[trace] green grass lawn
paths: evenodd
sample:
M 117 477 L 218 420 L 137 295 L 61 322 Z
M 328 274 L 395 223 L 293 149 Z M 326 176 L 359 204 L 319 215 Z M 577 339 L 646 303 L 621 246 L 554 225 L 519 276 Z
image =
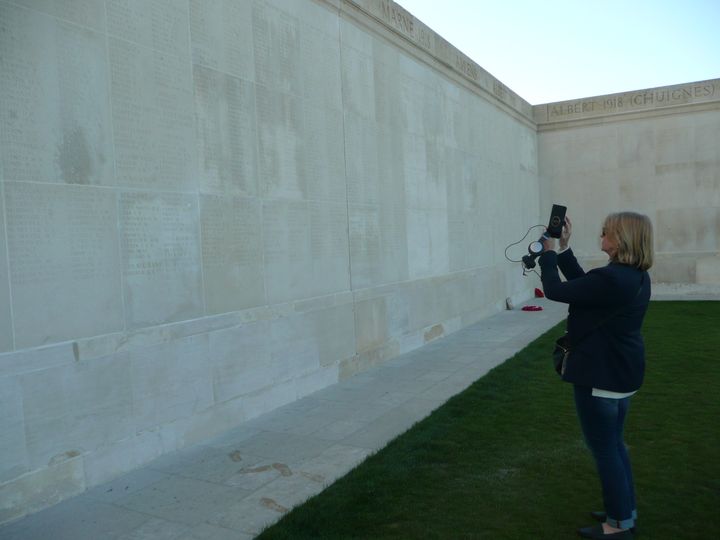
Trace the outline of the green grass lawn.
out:
M 559 539 L 575 537 L 575 527 L 592 524 L 587 511 L 602 509 L 599 483 L 575 417 L 571 385 L 559 381 L 551 366 L 550 353 L 553 341 L 561 333 L 561 324 L 495 369 L 314 498 L 296 508 L 262 534 L 260 539 L 345 538 L 450 538 Z M 720 539 L 720 302 L 652 302 L 644 326 L 647 354 L 646 384 L 633 399 L 626 430 L 636 482 L 641 539 Z

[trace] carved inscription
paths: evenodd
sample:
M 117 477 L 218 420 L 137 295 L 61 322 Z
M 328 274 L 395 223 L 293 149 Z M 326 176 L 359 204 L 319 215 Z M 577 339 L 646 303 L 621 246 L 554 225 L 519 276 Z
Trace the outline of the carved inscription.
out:
M 161 197 L 143 193 L 124 193 L 121 200 L 121 218 L 123 226 L 122 242 L 125 262 L 124 268 L 126 276 L 147 276 L 185 273 L 190 268 L 197 264 L 197 231 L 196 208 L 189 196 L 165 194 Z
M 8 236 L 12 282 L 14 286 L 35 286 L 48 283 L 61 287 L 69 282 L 83 282 L 96 279 L 105 280 L 114 273 L 113 267 L 116 259 L 115 208 L 111 194 L 89 188 L 65 188 L 36 184 L 7 184 L 7 208 Z
M 194 182 L 195 157 L 194 142 L 193 90 L 189 66 L 176 57 L 147 50 L 119 40 L 110 39 L 110 58 L 112 74 L 112 103 L 118 174 L 120 182 L 124 185 L 183 187 Z
M 682 104 L 713 97 L 717 95 L 719 91 L 715 84 L 709 83 L 676 88 L 663 88 L 629 93 L 573 102 L 552 104 L 547 105 L 548 119 L 561 119 L 565 117 L 576 115 L 598 114 L 638 110 L 668 105 Z
M 387 22 L 391 23 L 393 27 L 408 35 L 414 35 L 414 24 L 415 20 L 412 14 L 393 2 L 386 0 L 381 0 L 381 7 L 382 13 Z
M 505 99 L 508 95 L 508 87 L 499 81 L 494 79 L 493 84 L 493 93 L 501 99 Z
M 309 202 L 311 250 L 313 259 L 347 259 L 347 242 L 346 238 L 347 218 L 347 209 L 344 205 Z
M 456 53 L 455 60 L 455 67 L 462 73 L 466 76 L 472 79 L 477 81 L 479 77 L 479 71 L 477 66 L 474 62 L 470 61 Z
M 229 265 L 258 265 L 262 263 L 262 236 L 260 202 L 258 199 L 242 198 L 224 199 L 220 197 L 208 196 L 203 198 L 202 241 L 203 262 L 206 267 L 223 268 Z
M 204 0 L 191 0 L 190 5 L 190 30 L 192 38 L 192 46 L 193 62 L 251 80 L 254 79 L 252 19 L 251 13 L 252 3 L 248 2 L 239 3 L 235 0 L 225 0 L 221 2 L 208 2 Z
M 186 55 L 188 50 L 187 3 L 184 7 L 181 3 L 162 0 L 125 0 L 121 1 L 107 2 L 108 31 L 112 35 L 117 36 L 129 41 L 151 47 L 159 51 L 167 52 L 179 55 Z
M 280 10 L 265 4 L 255 4 L 253 11 L 253 21 L 252 25 L 256 80 L 260 84 L 281 92 L 301 94 L 300 59 L 301 49 L 299 31 L 299 24 L 297 19 Z
M 256 167 L 257 169 L 256 124 L 254 111 L 255 101 L 254 88 L 252 84 L 201 66 L 195 66 L 194 73 L 195 95 L 201 176 L 204 188 L 215 191 L 253 195 L 257 195 Z
M 418 39 L 417 37 L 418 44 L 426 49 L 431 49 L 433 41 L 433 32 L 426 27 L 420 26 L 418 34 Z

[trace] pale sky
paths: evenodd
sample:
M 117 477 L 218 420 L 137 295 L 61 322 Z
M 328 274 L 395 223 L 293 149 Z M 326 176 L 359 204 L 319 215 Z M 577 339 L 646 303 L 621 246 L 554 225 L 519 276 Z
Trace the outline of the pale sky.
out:
M 537 104 L 720 78 L 720 0 L 396 0 L 399 4 L 530 103 Z

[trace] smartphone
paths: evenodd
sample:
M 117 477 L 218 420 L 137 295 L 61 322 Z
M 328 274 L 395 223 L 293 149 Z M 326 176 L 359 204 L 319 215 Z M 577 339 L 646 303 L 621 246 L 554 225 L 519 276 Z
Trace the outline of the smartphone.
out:
M 560 238 L 561 236 L 563 227 L 565 223 L 566 206 L 555 204 L 553 204 L 550 218 L 547 230 L 547 235 L 552 238 Z

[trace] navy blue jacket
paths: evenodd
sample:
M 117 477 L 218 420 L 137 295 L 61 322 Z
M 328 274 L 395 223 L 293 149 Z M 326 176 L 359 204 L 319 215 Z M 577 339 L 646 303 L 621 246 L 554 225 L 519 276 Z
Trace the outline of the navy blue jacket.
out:
M 647 272 L 620 263 L 612 263 L 585 273 L 569 248 L 559 255 L 553 251 L 544 252 L 539 259 L 541 275 L 545 296 L 552 300 L 569 304 L 567 330 L 571 348 L 563 378 L 566 382 L 617 392 L 631 392 L 639 389 L 643 381 L 645 368 L 645 354 L 641 328 L 648 305 L 651 291 L 650 278 Z M 591 330 L 619 308 L 623 308 L 616 315 L 596 329 Z M 567 281 L 561 281 L 558 272 L 558 265 Z

